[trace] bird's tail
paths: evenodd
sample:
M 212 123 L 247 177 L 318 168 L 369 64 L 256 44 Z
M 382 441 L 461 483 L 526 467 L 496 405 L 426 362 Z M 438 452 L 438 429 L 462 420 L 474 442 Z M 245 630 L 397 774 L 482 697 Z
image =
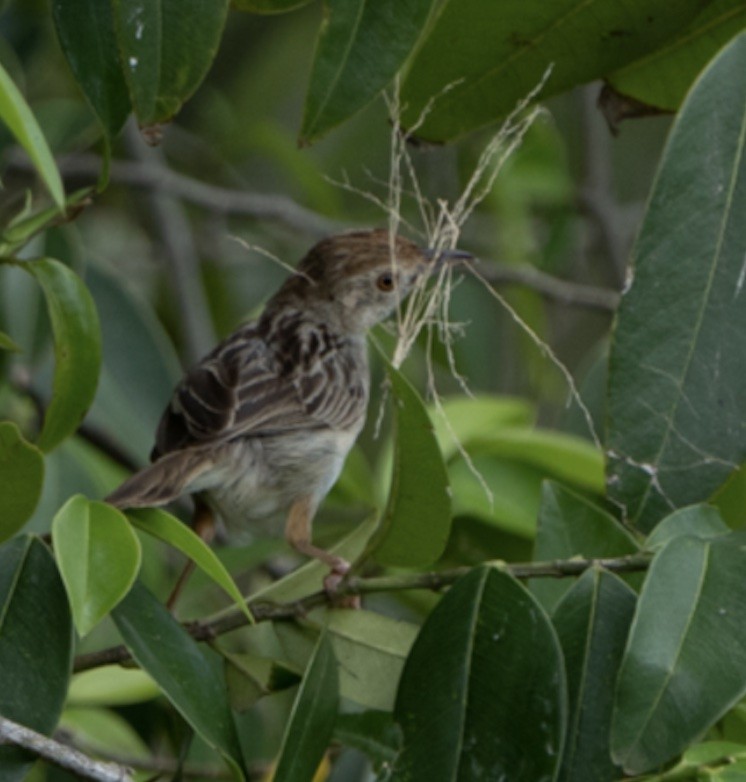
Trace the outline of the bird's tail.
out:
M 173 452 L 165 455 L 152 464 L 135 473 L 104 499 L 110 504 L 121 509 L 159 506 L 170 503 L 185 493 L 195 490 L 192 486 L 196 480 L 212 466 L 211 461 L 198 449 Z

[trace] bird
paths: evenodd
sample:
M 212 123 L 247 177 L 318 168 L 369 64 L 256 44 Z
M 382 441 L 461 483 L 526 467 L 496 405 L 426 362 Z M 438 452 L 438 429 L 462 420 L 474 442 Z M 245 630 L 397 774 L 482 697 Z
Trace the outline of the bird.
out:
M 150 464 L 132 475 L 105 499 L 119 509 L 163 506 L 188 493 L 221 518 L 228 533 L 279 513 L 286 514 L 284 533 L 288 544 L 304 556 L 322 561 L 330 569 L 324 585 L 331 592 L 350 569 L 350 562 L 312 543 L 312 520 L 320 504 L 337 479 L 347 456 L 364 424 L 371 387 L 366 333 L 391 315 L 416 285 L 447 263 L 471 257 L 462 251 L 423 249 L 410 240 L 383 229 L 367 229 L 330 236 L 314 245 L 267 303 L 258 319 L 240 326 L 182 376 L 159 422 Z

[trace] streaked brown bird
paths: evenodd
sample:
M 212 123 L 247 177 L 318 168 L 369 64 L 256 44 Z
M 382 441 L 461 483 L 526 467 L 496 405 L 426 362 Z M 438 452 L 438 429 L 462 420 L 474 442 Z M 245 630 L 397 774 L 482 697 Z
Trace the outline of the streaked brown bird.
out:
M 280 512 L 287 512 L 285 538 L 297 551 L 326 563 L 332 569 L 326 583 L 330 590 L 349 569 L 349 563 L 311 543 L 311 524 L 317 508 L 338 477 L 346 456 L 364 424 L 369 393 L 369 374 L 366 331 L 390 315 L 417 282 L 449 260 L 467 257 L 465 253 L 447 250 L 437 254 L 381 230 L 353 232 L 327 238 L 315 245 L 268 303 L 259 319 L 238 328 L 183 377 L 160 421 L 150 465 L 133 475 L 106 499 L 121 509 L 164 505 L 187 493 L 195 493 L 222 517 L 228 531 Z

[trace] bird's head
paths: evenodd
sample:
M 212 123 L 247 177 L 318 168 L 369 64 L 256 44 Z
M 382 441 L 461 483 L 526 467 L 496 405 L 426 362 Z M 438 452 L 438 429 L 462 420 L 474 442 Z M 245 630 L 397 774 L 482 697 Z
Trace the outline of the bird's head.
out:
M 298 296 L 303 298 L 307 307 L 317 312 L 326 320 L 344 331 L 362 333 L 389 316 L 397 306 L 412 290 L 417 283 L 437 270 L 445 263 L 470 257 L 467 253 L 450 250 L 439 252 L 421 248 L 408 239 L 398 236 L 392 238 L 384 228 L 346 233 L 326 238 L 315 245 L 302 260 L 295 273 L 285 284 L 277 297 Z

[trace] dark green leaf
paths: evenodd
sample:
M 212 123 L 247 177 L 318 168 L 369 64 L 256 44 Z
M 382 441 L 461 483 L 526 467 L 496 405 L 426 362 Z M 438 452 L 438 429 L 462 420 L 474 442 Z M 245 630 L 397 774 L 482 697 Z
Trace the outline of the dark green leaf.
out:
M 432 28 L 409 69 L 402 92 L 404 126 L 412 127 L 430 101 L 435 101 L 416 135 L 432 141 L 444 141 L 506 116 L 539 82 L 550 64 L 553 70 L 542 92 L 542 98 L 603 76 L 653 51 L 686 25 L 702 7 L 698 0 L 679 0 L 675 5 L 665 0 L 633 0 L 623 3 L 612 0 L 562 0 L 528 5 L 521 0 L 448 0 L 442 4 Z
M 309 3 L 312 0 L 231 0 L 231 7 L 236 10 L 260 14 L 271 14 L 282 13 L 293 10 Z
M 610 360 L 608 461 L 607 466 L 609 494 L 626 508 L 629 519 L 646 532 L 673 509 L 705 500 L 746 457 L 746 386 L 743 382 L 743 360 L 746 344 L 745 268 L 746 242 L 742 216 L 746 213 L 746 166 L 744 162 L 746 115 L 746 37 L 744 33 L 724 50 L 696 83 L 673 127 L 634 255 L 632 283 L 620 302 Z
M 447 474 L 430 419 L 418 394 L 402 374 L 389 365 L 388 371 L 393 393 L 395 429 L 395 446 L 391 487 L 387 507 L 373 543 L 376 558 L 381 564 L 401 566 L 426 566 L 436 561 L 445 549 L 450 531 L 451 505 Z
M 82 638 L 127 594 L 139 571 L 141 554 L 140 542 L 122 512 L 103 502 L 90 501 L 80 494 L 69 500 L 54 517 L 52 531 L 55 554 L 71 605 L 76 628 Z
M 112 616 L 128 648 L 139 665 L 150 674 L 183 717 L 206 742 L 220 753 L 231 768 L 234 778 L 244 779 L 243 764 L 231 712 L 229 706 L 220 663 L 208 650 L 202 650 L 186 631 L 143 585 L 137 581 L 128 594 L 112 612 Z
M 298 683 L 302 677 L 295 671 L 275 660 L 248 654 L 233 654 L 220 650 L 225 660 L 225 672 L 231 707 L 236 711 L 241 712 L 246 710 L 262 697 L 286 689 Z
M 615 760 L 630 774 L 644 773 L 672 760 L 746 694 L 746 584 L 743 575 L 746 564 L 746 533 L 741 532 L 707 540 L 691 537 L 676 537 L 654 558 L 642 591 L 618 679 L 612 725 L 612 753 Z
M 232 598 L 250 622 L 254 621 L 247 607 L 246 602 L 229 572 L 217 557 L 214 551 L 191 529 L 177 518 L 161 509 L 153 508 L 130 511 L 128 514 L 134 525 L 145 532 L 167 543 L 182 552 Z
M 58 39 L 72 71 L 86 98 L 101 122 L 106 133 L 111 138 L 119 132 L 130 110 L 130 102 L 118 54 L 111 3 L 109 0 L 53 0 L 52 11 Z
M 62 181 L 52 154 L 37 122 L 21 93 L 12 81 L 4 68 L 0 64 L 0 118 L 7 126 L 13 135 L 29 156 L 58 209 L 63 211 L 65 198 Z
M 0 542 L 13 536 L 31 516 L 40 498 L 44 479 L 44 459 L 41 453 L 36 447 L 25 441 L 15 424 L 10 422 L 0 422 L 0 487 Z
M 307 782 L 312 779 L 330 741 L 338 708 L 339 690 L 337 664 L 331 644 L 326 634 L 322 633 L 304 676 L 294 703 L 285 732 L 273 780 L 277 782 Z
M 553 621 L 562 649 L 566 665 L 569 707 L 568 732 L 558 781 L 566 782 L 592 782 L 615 779 L 622 775 L 610 758 L 609 743 L 614 685 L 636 603 L 636 594 L 617 577 L 603 570 L 594 568 L 587 571 L 564 596 L 553 615 Z
M 52 400 L 45 413 L 44 425 L 37 444 L 43 450 L 48 452 L 77 429 L 95 394 L 101 360 L 101 341 L 98 317 L 93 301 L 81 279 L 60 261 L 45 258 L 22 263 L 21 267 L 34 276 L 44 292 L 54 334 L 56 361 Z
M 663 519 L 648 537 L 645 543 L 645 548 L 649 550 L 657 550 L 662 548 L 673 538 L 686 535 L 703 538 L 711 538 L 726 534 L 730 531 L 716 508 L 706 505 L 696 505 L 679 509 Z
M 378 95 L 399 70 L 420 36 L 435 0 L 327 0 L 324 19 L 317 43 L 301 131 L 301 142 L 309 142 L 315 140 L 360 110 Z
M 677 110 L 698 74 L 723 45 L 746 27 L 746 8 L 741 0 L 715 0 L 705 4 L 699 14 L 671 40 L 655 51 L 609 76 L 608 80 L 617 91 L 649 105 L 662 109 Z
M 422 628 L 404 668 L 394 714 L 403 731 L 403 748 L 396 764 L 393 779 L 397 781 L 482 782 L 487 779 L 508 779 L 512 782 L 535 782 L 540 779 L 553 779 L 559 762 L 565 730 L 566 698 L 562 658 L 556 634 L 542 609 L 519 583 L 499 570 L 481 566 L 458 581 L 437 605 Z
M 533 560 L 540 561 L 571 558 L 577 556 L 588 558 L 618 557 L 638 552 L 638 547 L 631 535 L 610 515 L 583 497 L 551 481 L 546 481 L 542 488 L 542 500 L 539 514 L 537 535 L 534 549 Z M 571 586 L 566 579 L 532 579 L 529 588 L 547 610 L 553 610 L 559 600 Z
M 47 547 L 36 538 L 19 537 L 0 547 L 0 714 L 47 735 L 55 728 L 63 705 L 70 675 L 73 641 L 72 624 L 65 592 L 52 556 Z M 19 782 L 24 779 L 31 762 L 27 756 L 11 747 L 0 746 L 0 778 L 5 782 Z
M 144 0 L 112 0 L 116 36 L 122 64 L 134 111 L 141 126 L 151 126 L 169 121 L 198 87 L 209 69 L 217 51 L 228 9 L 228 0 L 157 0 L 151 3 Z

